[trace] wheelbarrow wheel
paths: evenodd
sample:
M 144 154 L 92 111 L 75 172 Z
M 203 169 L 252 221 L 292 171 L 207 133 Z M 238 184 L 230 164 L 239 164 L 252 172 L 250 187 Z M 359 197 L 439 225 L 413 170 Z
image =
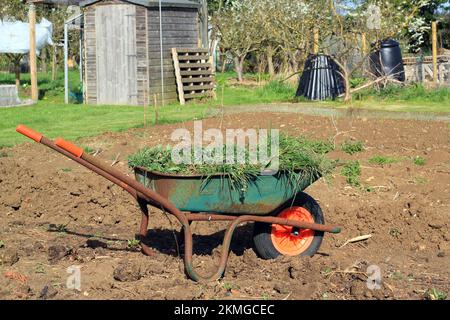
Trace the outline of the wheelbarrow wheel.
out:
M 253 235 L 254 249 L 259 256 L 264 259 L 275 259 L 281 255 L 292 256 L 312 256 L 319 250 L 323 237 L 323 232 L 320 232 L 308 229 L 299 229 L 294 227 L 256 222 L 254 225 L 254 233 Z M 315 223 L 324 224 L 324 217 L 321 209 L 317 202 L 310 196 L 303 192 L 299 192 L 296 196 L 294 202 L 290 201 L 285 205 L 273 214 L 278 217 Z

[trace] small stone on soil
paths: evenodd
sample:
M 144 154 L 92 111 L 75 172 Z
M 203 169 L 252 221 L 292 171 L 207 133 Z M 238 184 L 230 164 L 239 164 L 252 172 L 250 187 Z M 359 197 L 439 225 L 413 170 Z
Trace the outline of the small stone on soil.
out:
M 53 298 L 58 292 L 53 286 L 49 285 L 45 285 L 40 292 L 39 298 L 42 299 L 46 299 Z
M 48 249 L 48 261 L 53 264 L 57 262 L 63 258 L 67 256 L 71 253 L 71 249 L 68 248 L 62 245 L 57 245 L 53 246 L 50 246 Z
M 289 275 L 291 279 L 297 279 L 299 276 L 299 272 L 295 267 L 291 266 L 288 269 Z
M 86 246 L 93 249 L 100 248 L 107 248 L 107 243 L 104 242 L 99 240 L 93 239 L 88 239 L 86 242 Z
M 443 223 L 429 223 L 429 225 L 431 228 L 439 230 L 440 229 L 445 226 L 444 225 Z
M 364 285 L 360 282 L 355 282 L 350 288 L 350 294 L 355 297 L 358 298 L 360 298 L 364 293 Z
M 133 263 L 125 262 L 121 262 L 115 269 L 113 273 L 113 276 L 115 280 L 123 282 L 131 282 L 139 280 L 141 277 L 140 267 L 137 265 Z
M 12 266 L 13 265 L 19 261 L 19 256 L 17 251 L 12 249 L 6 249 L 1 251 L 0 252 L 0 265 Z
M 15 293 L 16 297 L 20 299 L 25 299 L 33 295 L 33 292 L 30 286 L 29 286 L 25 284 L 24 285 L 20 285 L 16 288 Z

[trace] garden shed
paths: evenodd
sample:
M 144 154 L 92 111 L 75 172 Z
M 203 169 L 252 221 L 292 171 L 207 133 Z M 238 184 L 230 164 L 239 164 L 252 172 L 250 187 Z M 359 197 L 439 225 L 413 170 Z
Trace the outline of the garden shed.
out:
M 84 86 L 86 104 L 97 104 L 138 105 L 152 104 L 155 94 L 160 103 L 169 103 L 177 100 L 177 86 L 171 53 L 171 49 L 176 47 L 189 48 L 201 47 L 200 2 L 187 0 L 139 0 L 87 0 L 80 3 L 84 10 L 84 36 L 85 70 Z

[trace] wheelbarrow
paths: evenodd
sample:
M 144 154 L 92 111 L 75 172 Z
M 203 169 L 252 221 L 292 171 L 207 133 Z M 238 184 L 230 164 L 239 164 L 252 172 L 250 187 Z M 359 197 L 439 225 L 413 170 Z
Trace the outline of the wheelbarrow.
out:
M 231 186 L 231 182 L 226 176 L 218 174 L 207 179 L 201 176 L 180 176 L 157 173 L 139 167 L 135 168 L 135 180 L 69 142 L 59 138 L 53 141 L 23 125 L 18 125 L 16 131 L 39 143 L 43 144 L 67 157 L 124 189 L 136 200 L 142 212 L 140 228 L 138 236 L 143 253 L 150 256 L 155 253 L 144 242 L 148 232 L 149 212 L 148 205 L 160 209 L 175 216 L 181 224 L 184 241 L 184 264 L 187 275 L 194 281 L 212 281 L 220 279 L 224 274 L 228 258 L 232 236 L 237 227 L 245 223 L 254 222 L 253 242 L 256 253 L 263 259 L 273 259 L 281 255 L 292 256 L 312 256 L 318 251 L 325 232 L 338 233 L 342 230 L 334 225 L 325 225 L 324 216 L 318 203 L 303 191 L 320 177 L 303 173 L 289 174 L 284 171 L 272 176 L 266 175 L 257 176 L 248 183 L 246 190 L 239 190 Z M 194 270 L 192 258 L 193 254 L 193 240 L 190 224 L 194 221 L 230 221 L 225 233 L 219 265 L 213 275 L 201 276 Z

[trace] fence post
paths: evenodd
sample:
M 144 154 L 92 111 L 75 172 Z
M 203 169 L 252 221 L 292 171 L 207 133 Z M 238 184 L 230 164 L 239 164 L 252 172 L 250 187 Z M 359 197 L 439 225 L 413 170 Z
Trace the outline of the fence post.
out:
M 319 52 L 319 30 L 316 28 L 315 27 L 313 32 L 314 34 L 314 54 L 318 54 Z
M 433 21 L 432 24 L 432 48 L 433 68 L 433 81 L 434 85 L 437 85 L 438 83 L 438 75 L 437 56 L 437 25 L 436 21 Z
M 30 49 L 29 53 L 30 63 L 30 69 L 31 91 L 31 99 L 34 101 L 38 101 L 37 71 L 36 50 L 36 7 L 31 1 L 29 4 L 29 33 Z
M 361 35 L 362 51 L 364 57 L 367 53 L 366 37 L 366 33 L 362 33 Z

